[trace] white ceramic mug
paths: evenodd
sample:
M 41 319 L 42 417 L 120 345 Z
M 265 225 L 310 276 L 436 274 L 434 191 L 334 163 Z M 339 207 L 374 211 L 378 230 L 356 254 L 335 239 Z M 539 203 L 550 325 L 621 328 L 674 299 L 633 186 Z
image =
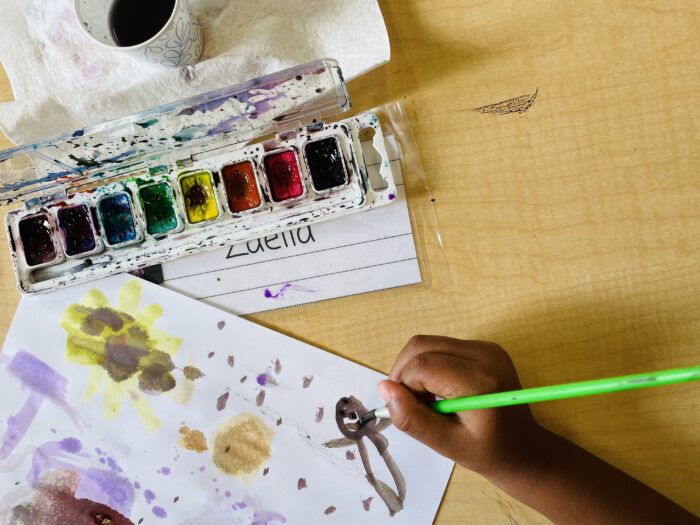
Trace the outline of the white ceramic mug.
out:
M 142 59 L 165 68 L 176 68 L 193 64 L 197 62 L 201 56 L 203 48 L 202 32 L 199 24 L 191 12 L 188 0 L 175 0 L 173 12 L 164 27 L 155 35 L 146 41 L 136 45 L 124 47 L 118 45 L 110 29 L 109 20 L 110 9 L 114 0 L 74 0 L 74 10 L 79 23 L 83 29 L 96 43 L 111 50 L 124 52 L 136 58 Z

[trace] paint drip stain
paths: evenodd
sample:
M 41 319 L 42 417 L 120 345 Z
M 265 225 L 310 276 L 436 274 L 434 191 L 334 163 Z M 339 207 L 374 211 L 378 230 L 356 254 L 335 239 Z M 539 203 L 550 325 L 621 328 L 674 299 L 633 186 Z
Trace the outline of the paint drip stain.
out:
M 179 431 L 180 437 L 179 444 L 185 449 L 199 453 L 203 453 L 208 449 L 206 436 L 199 430 L 193 430 L 186 426 L 182 426 Z
M 305 478 L 299 478 L 297 485 L 297 491 L 307 488 L 307 482 Z
M 317 423 L 321 423 L 324 418 L 324 414 L 325 412 L 323 407 L 318 407 L 315 412 L 315 422 Z
M 245 477 L 260 471 L 261 467 L 270 459 L 272 451 L 271 446 L 274 433 L 261 418 L 249 413 L 243 413 L 228 420 L 219 430 L 213 440 L 212 457 L 214 464 L 225 473 L 237 477 Z
M 8 511 L 8 523 L 15 525 L 37 525 L 41 524 L 62 525 L 90 524 L 133 525 L 131 521 L 117 511 L 105 505 L 83 498 L 75 497 L 80 483 L 80 477 L 77 473 L 69 471 L 53 471 L 44 476 L 41 482 L 33 491 L 29 500 L 18 504 Z
M 303 385 L 303 389 L 308 389 L 313 381 L 313 376 L 308 376 L 310 377 L 304 377 L 302 387 Z
M 329 506 L 329 507 L 325 509 L 324 514 L 327 515 L 333 514 L 337 509 L 333 506 Z
M 230 391 L 229 393 L 228 391 L 223 394 L 217 399 L 216 407 L 219 412 L 225 410 L 228 401 L 230 396 Z

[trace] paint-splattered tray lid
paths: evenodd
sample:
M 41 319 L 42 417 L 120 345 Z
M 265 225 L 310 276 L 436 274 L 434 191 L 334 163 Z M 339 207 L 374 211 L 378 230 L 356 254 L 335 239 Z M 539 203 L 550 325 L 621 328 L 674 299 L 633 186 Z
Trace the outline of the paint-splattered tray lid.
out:
M 223 147 L 247 142 L 270 133 L 285 132 L 334 116 L 350 108 L 350 101 L 339 65 L 335 60 L 324 59 L 139 113 L 124 118 L 0 152 L 0 203 L 7 204 L 19 199 L 32 199 L 60 194 L 70 188 L 111 178 L 139 169 L 177 162 L 182 164 L 195 155 Z

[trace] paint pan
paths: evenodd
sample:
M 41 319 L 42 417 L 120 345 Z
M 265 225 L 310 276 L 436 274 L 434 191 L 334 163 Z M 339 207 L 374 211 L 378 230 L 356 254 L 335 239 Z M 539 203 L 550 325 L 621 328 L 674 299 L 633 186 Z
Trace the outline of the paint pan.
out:
M 396 186 L 378 115 L 366 112 L 340 121 L 327 121 L 351 107 L 339 63 L 328 58 L 145 111 L 122 119 L 0 152 L 0 204 L 24 200 L 24 208 L 6 214 L 6 228 L 18 286 L 24 293 L 38 293 L 170 261 L 182 256 L 276 234 L 293 227 L 310 224 L 391 203 L 396 197 Z M 382 187 L 369 184 L 363 167 L 371 162 L 379 167 Z M 364 136 L 372 132 L 372 158 L 365 157 Z
M 63 245 L 63 249 L 67 257 L 85 257 L 100 252 L 103 247 L 102 243 L 97 234 L 92 215 L 91 208 L 86 204 L 79 204 L 71 206 L 66 206 L 58 209 L 57 214 L 58 225 Z
M 334 137 L 329 137 L 318 140 L 307 142 L 304 147 L 305 157 L 314 189 L 318 192 L 323 192 L 335 189 L 344 186 L 348 183 L 348 176 L 344 160 L 338 140 Z
M 180 176 L 180 186 L 184 202 L 184 206 L 188 220 L 190 224 L 198 224 L 215 220 L 219 217 L 220 212 L 211 172 L 205 171 L 185 174 Z
M 245 161 L 226 166 L 222 169 L 222 176 L 228 204 L 231 213 L 238 214 L 258 209 L 263 205 L 258 183 L 256 177 L 254 164 L 250 161 Z
M 98 214 L 102 228 L 105 242 L 108 247 L 123 247 L 142 241 L 142 236 L 136 222 L 132 200 L 129 194 L 125 192 L 120 192 L 101 197 L 97 205 Z
M 28 266 L 36 268 L 49 265 L 59 260 L 59 251 L 54 234 L 55 230 L 52 219 L 49 214 L 43 213 L 42 214 L 34 215 L 21 220 L 18 225 L 20 240 L 23 250 L 25 259 Z
M 157 183 L 146 185 L 139 188 L 139 195 L 145 218 L 148 234 L 155 236 L 162 236 L 174 232 L 179 229 L 179 223 L 176 208 L 174 194 L 169 182 L 157 182 Z
M 270 198 L 275 202 L 284 202 L 302 197 L 305 193 L 305 189 L 300 170 L 298 158 L 295 150 L 290 148 L 284 150 L 271 152 L 264 157 L 264 167 L 270 191 Z

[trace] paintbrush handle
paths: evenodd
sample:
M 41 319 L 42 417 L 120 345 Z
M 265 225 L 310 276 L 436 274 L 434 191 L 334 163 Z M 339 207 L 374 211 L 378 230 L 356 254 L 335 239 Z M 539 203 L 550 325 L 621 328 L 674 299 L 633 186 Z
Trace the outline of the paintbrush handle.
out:
M 609 378 L 557 385 L 465 397 L 456 399 L 440 400 L 430 405 L 437 412 L 445 414 L 465 411 L 535 403 L 541 402 L 603 394 L 682 383 L 700 379 L 700 366 L 689 367 Z

